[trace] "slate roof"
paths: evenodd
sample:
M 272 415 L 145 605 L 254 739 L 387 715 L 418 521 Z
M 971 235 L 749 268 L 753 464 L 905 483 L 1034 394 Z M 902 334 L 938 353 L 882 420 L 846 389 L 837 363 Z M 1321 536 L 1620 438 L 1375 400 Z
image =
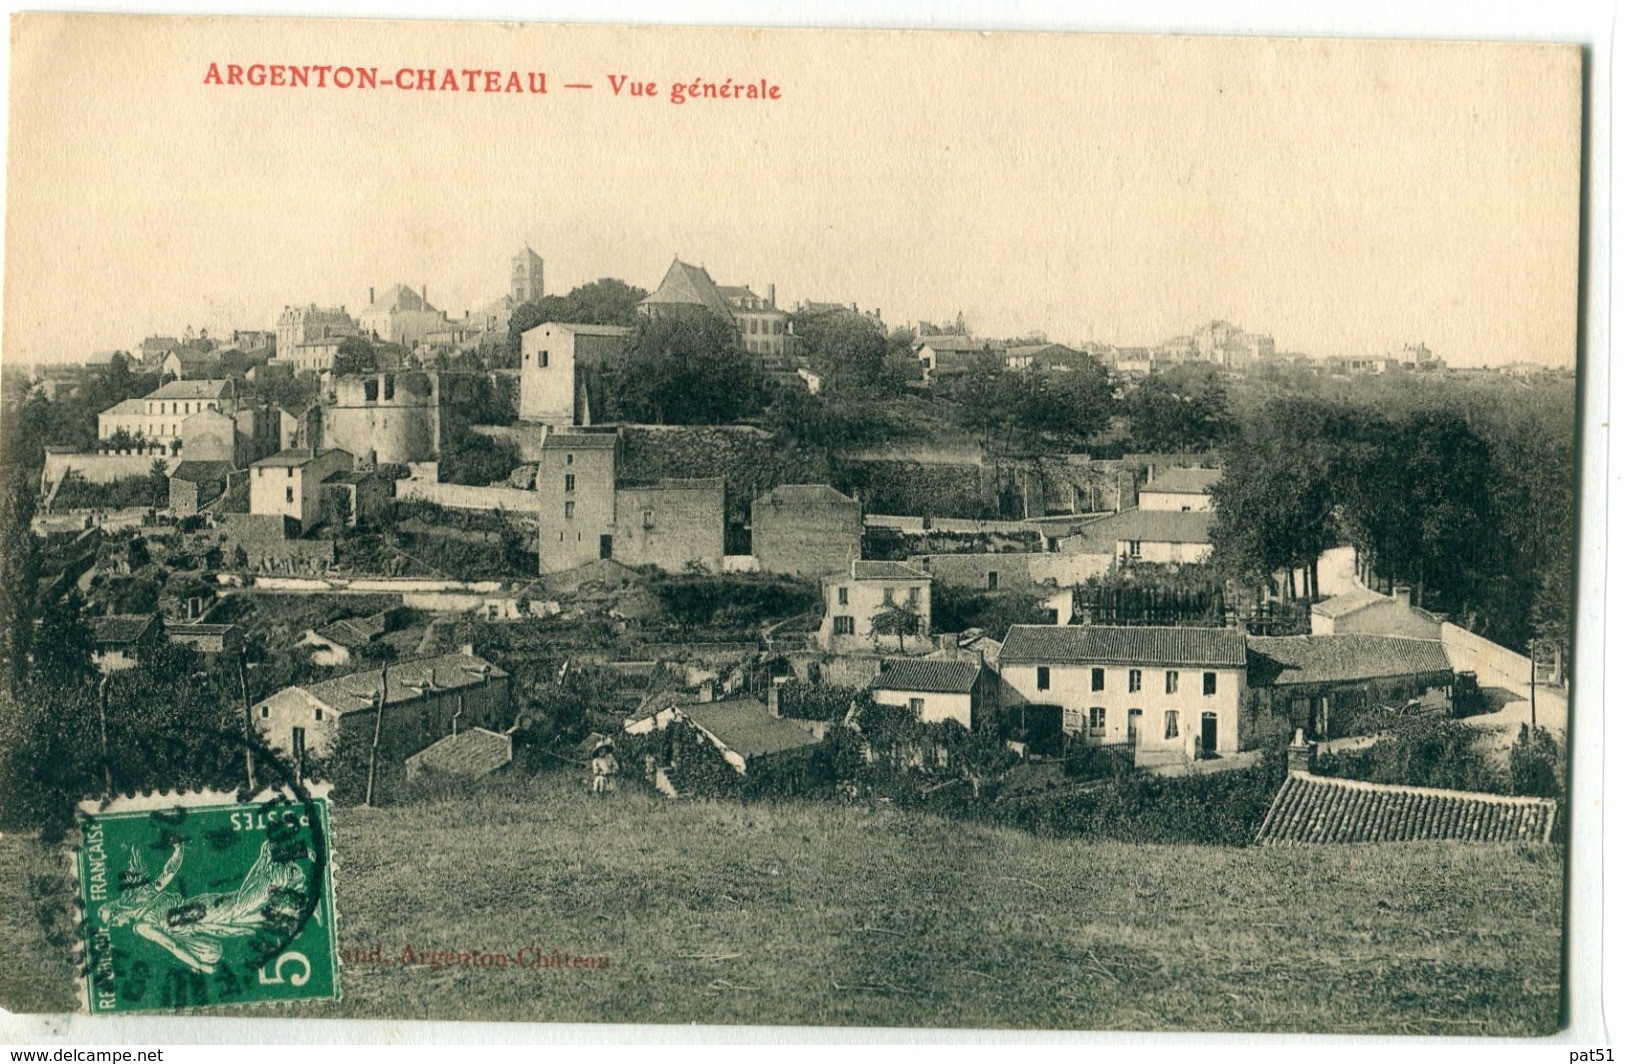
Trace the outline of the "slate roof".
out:
M 408 766 L 414 769 L 427 769 L 471 777 L 479 777 L 494 771 L 512 760 L 512 741 L 510 736 L 477 727 L 471 727 L 455 735 L 447 735 L 405 759 Z
M 926 338 L 915 343 L 916 351 L 929 347 L 933 352 L 948 354 L 976 354 L 981 353 L 1004 354 L 1006 350 L 1003 346 L 993 341 L 955 335 Z
M 702 306 L 731 321 L 733 309 L 704 268 L 687 264 L 675 258 L 656 291 L 641 301 L 639 305 L 681 304 Z
M 784 484 L 759 496 L 754 500 L 754 504 L 766 504 L 771 506 L 810 507 L 822 508 L 832 506 L 852 507 L 856 501 L 827 484 Z
M 887 659 L 872 685 L 875 690 L 933 693 L 967 694 L 972 691 L 981 668 L 974 663 L 958 661 L 907 659 Z
M 136 416 L 145 415 L 146 407 L 144 398 L 131 398 L 122 401 L 101 412 L 103 415 L 118 416 Z
M 765 704 L 753 698 L 712 702 L 685 704 L 680 709 L 681 714 L 726 747 L 747 759 L 818 744 L 810 731 L 788 720 L 770 715 Z
M 331 642 L 350 648 L 361 646 L 370 643 L 385 633 L 386 627 L 381 616 L 343 618 L 318 629 L 315 634 Z
M 1356 585 L 1355 588 L 1343 594 L 1312 604 L 1311 611 L 1316 614 L 1330 618 L 1338 618 L 1352 614 L 1375 604 L 1396 600 L 1363 586 Z
M 315 452 L 308 448 L 296 448 L 282 451 L 252 463 L 252 467 L 285 468 L 289 467 L 299 468 L 311 462 L 317 456 Z M 322 450 L 321 455 L 329 454 L 332 450 Z
M 219 461 L 184 460 L 176 465 L 169 474 L 171 479 L 190 483 L 199 484 L 225 480 L 233 466 L 230 462 Z
M 90 618 L 88 623 L 94 642 L 99 645 L 122 646 L 136 643 L 148 634 L 154 622 L 153 615 L 110 615 Z
M 1000 664 L 1108 664 L 1230 668 L 1244 667 L 1247 661 L 1246 636 L 1234 629 L 1149 626 L 1145 627 L 1012 625 L 999 653 Z
M 851 578 L 858 580 L 891 580 L 928 581 L 932 579 L 931 574 L 901 562 L 890 561 L 860 560 L 854 559 L 851 566 Z
M 144 353 L 167 352 L 180 347 L 180 341 L 173 337 L 149 337 L 142 341 L 141 348 Z
M 540 328 L 548 326 L 580 335 L 619 337 L 631 336 L 632 329 L 620 326 L 558 322 L 549 322 L 535 328 Z
M 612 432 L 549 432 L 542 442 L 543 449 L 571 449 L 580 450 L 613 448 L 618 440 L 618 433 Z
M 1288 776 L 1273 802 L 1256 838 L 1259 845 L 1396 842 L 1439 840 L 1488 843 L 1549 841 L 1556 813 L 1556 803 L 1549 799 L 1516 797 L 1380 784 L 1293 772 Z
M 143 398 L 149 400 L 182 400 L 217 399 L 225 397 L 232 389 L 232 382 L 228 379 L 188 379 L 173 381 L 163 385 Z
M 1211 488 L 1222 476 L 1222 470 L 1201 468 L 1172 468 L 1161 472 L 1140 488 L 1141 492 L 1157 492 L 1171 494 L 1207 495 Z
M 1117 543 L 1123 541 L 1170 543 L 1210 543 L 1209 531 L 1215 517 L 1211 511 L 1165 511 L 1128 508 L 1110 516 L 1084 524 L 1075 536 L 1068 538 L 1071 552 L 1114 551 Z
M 481 670 L 486 670 L 490 679 L 500 679 L 508 675 L 504 670 L 476 656 L 459 653 L 450 654 L 392 664 L 388 667 L 388 705 L 413 701 L 424 696 L 431 689 L 437 692 L 481 685 L 485 681 Z M 372 708 L 383 681 L 383 669 L 369 669 L 306 686 L 287 689 L 300 691 L 339 714 Z
M 1249 686 L 1286 686 L 1304 684 L 1350 683 L 1387 678 L 1418 676 L 1447 678 L 1454 673 L 1441 641 L 1421 638 L 1359 634 L 1339 634 L 1314 636 L 1247 637 Z

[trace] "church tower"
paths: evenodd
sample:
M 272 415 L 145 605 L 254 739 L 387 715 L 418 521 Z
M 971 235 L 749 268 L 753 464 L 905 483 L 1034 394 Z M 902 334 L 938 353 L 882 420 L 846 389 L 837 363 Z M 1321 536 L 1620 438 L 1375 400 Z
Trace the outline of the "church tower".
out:
M 542 258 L 527 246 L 512 259 L 510 295 L 516 305 L 539 300 L 544 294 L 544 266 Z

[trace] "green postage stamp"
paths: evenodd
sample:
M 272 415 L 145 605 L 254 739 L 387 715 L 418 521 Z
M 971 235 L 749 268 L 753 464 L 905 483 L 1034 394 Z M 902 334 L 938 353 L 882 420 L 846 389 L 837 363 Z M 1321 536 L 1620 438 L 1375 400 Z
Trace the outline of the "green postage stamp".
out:
M 75 861 L 75 874 L 83 906 L 83 989 L 85 1009 L 92 1014 L 177 1010 L 266 1002 L 337 999 L 339 990 L 327 796 L 270 790 L 246 801 L 221 793 L 158 794 L 83 805 L 80 810 L 81 843 Z

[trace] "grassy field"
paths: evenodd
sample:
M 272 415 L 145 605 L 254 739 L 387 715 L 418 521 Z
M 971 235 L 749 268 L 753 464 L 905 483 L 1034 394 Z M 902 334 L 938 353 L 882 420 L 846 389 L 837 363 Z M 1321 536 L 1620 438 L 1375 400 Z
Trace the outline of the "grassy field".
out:
M 341 945 L 362 952 L 377 946 L 385 962 L 347 965 L 341 1004 L 302 1008 L 312 1016 L 631 1022 L 1363 1032 L 1534 1036 L 1559 1026 L 1562 887 L 1561 851 L 1434 844 L 1282 850 L 1152 847 L 1051 840 L 881 808 L 662 801 L 630 789 L 595 803 L 572 776 L 492 783 L 479 794 L 378 810 L 341 809 L 334 814 Z M 36 914 L 41 877 L 63 866 L 55 852 L 11 836 L 0 841 L 0 882 L 31 885 L 32 898 L 0 897 L 0 1005 L 19 1010 L 71 1009 L 75 998 L 64 950 L 47 942 Z M 608 970 L 402 965 L 403 950 L 516 954 L 525 947 L 610 958 Z

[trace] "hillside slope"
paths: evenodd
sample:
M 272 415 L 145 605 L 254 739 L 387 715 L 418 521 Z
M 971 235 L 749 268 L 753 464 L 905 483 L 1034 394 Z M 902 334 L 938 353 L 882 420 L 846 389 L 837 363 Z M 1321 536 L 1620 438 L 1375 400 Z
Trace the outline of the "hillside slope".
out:
M 302 1009 L 309 1016 L 579 1021 L 1304 1031 L 1533 1036 L 1559 1025 L 1562 886 L 1561 850 L 1439 844 L 1258 850 L 1118 845 L 1051 840 L 885 809 L 662 802 L 631 789 L 593 802 L 575 777 L 493 781 L 478 794 L 380 810 L 336 811 L 338 913 L 344 948 L 377 957 L 345 967 L 340 1005 Z M 0 968 L 0 1004 L 19 1009 L 71 1008 L 69 970 L 20 897 L 0 903 L 0 946 L 21 963 Z M 610 959 L 608 969 L 401 963 L 440 951 L 530 958 L 554 952 Z M 0 839 L 0 878 L 29 884 L 55 860 L 36 844 Z

